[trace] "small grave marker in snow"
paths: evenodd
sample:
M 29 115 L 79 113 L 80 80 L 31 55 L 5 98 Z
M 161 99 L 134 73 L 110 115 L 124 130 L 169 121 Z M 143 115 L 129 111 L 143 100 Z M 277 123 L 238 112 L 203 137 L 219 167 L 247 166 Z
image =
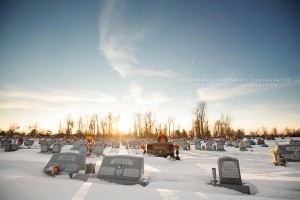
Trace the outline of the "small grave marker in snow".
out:
M 81 170 L 85 170 L 85 167 L 86 159 L 85 155 L 80 154 L 76 153 L 56 153 L 58 154 L 53 154 L 53 155 L 50 160 L 46 166 L 43 171 L 48 174 L 52 173 L 51 172 L 51 168 L 55 166 L 59 166 L 59 171 L 60 173 L 63 172 L 70 174 L 77 173 Z
M 128 185 L 141 184 L 139 185 L 145 186 L 149 184 L 149 179 L 145 179 L 143 178 L 144 170 L 144 159 L 145 158 L 141 157 L 122 155 L 116 155 L 112 156 L 106 156 L 104 157 L 99 171 L 97 177 L 104 180 L 121 184 Z

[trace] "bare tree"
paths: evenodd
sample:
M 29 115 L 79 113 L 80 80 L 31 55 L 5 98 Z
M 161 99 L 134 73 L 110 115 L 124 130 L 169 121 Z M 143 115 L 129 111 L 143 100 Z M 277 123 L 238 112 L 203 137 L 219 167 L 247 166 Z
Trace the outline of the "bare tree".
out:
M 206 114 L 207 105 L 206 104 L 203 100 L 202 102 L 198 102 L 196 107 L 193 111 L 193 115 L 194 114 L 196 119 L 195 122 L 195 127 L 197 132 L 196 133 L 197 137 L 200 137 L 201 134 L 203 140 L 204 138 L 204 129 Z
M 113 132 L 113 117 L 111 112 L 109 112 L 107 117 L 108 129 L 108 133 L 109 137 L 111 137 Z
M 9 134 L 13 134 L 16 130 L 20 128 L 18 124 L 14 123 L 12 125 L 11 123 L 8 131 Z
M 72 115 L 69 115 L 66 120 L 66 135 L 69 136 L 72 132 L 73 126 L 74 128 L 74 122 L 71 116 Z
M 174 124 L 174 120 L 173 117 L 168 117 L 167 123 L 168 129 L 168 133 L 170 139 L 171 136 L 171 126 L 173 122 Z
M 152 132 L 155 122 L 154 116 L 153 115 L 151 111 L 147 111 L 149 112 L 146 112 L 144 117 L 145 127 L 144 126 L 145 130 L 145 135 L 146 137 L 150 137 L 153 136 L 153 132 Z
M 102 130 L 102 134 L 104 138 L 106 135 L 107 126 L 107 122 L 105 118 L 104 120 L 102 117 L 100 124 Z
M 142 113 L 137 112 L 136 114 L 135 112 L 134 119 L 136 135 L 139 137 L 143 136 L 142 135 Z

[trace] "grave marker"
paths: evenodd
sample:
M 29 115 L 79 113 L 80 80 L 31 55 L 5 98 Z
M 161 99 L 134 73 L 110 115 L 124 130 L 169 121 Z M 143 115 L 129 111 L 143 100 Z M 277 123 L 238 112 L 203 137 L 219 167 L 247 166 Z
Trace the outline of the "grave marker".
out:
M 86 159 L 85 155 L 74 153 L 55 153 L 57 154 L 53 154 L 53 155 L 44 169 L 44 173 L 49 174 L 51 173 L 51 168 L 55 166 L 59 166 L 59 173 L 63 173 L 72 174 L 77 173 L 81 170 L 85 170 L 85 165 Z
M 95 156 L 99 156 L 102 155 L 104 150 L 104 146 L 103 142 L 97 142 L 94 146 L 94 148 L 93 153 L 97 155 Z
M 53 144 L 53 148 L 52 153 L 60 153 L 61 151 L 61 149 L 62 145 L 60 144 Z
M 288 161 L 296 161 L 296 162 L 300 161 L 300 145 L 298 144 L 287 144 L 285 145 L 278 145 L 278 147 L 279 151 L 284 158 Z
M 225 156 L 227 157 L 218 158 L 218 163 L 219 173 L 220 183 L 229 184 L 235 184 L 242 185 L 241 177 L 240 173 L 239 162 L 237 159 Z
M 217 184 L 217 182 L 214 176 L 214 180 L 211 182 L 213 186 L 223 187 L 236 190 L 243 193 L 250 194 L 250 187 L 246 185 L 243 185 L 240 170 L 239 163 L 238 159 L 233 158 L 226 156 L 218 159 L 219 179 L 219 184 Z
M 88 151 L 88 146 L 85 144 L 81 144 L 79 148 L 79 153 L 82 154 L 86 154 Z
M 121 184 L 128 185 L 141 184 L 139 185 L 145 186 L 149 184 L 149 179 L 145 179 L 143 178 L 144 170 L 144 158 L 142 157 L 131 156 L 125 155 L 116 155 L 112 156 L 106 156 L 104 157 L 99 171 L 97 177 L 104 180 Z

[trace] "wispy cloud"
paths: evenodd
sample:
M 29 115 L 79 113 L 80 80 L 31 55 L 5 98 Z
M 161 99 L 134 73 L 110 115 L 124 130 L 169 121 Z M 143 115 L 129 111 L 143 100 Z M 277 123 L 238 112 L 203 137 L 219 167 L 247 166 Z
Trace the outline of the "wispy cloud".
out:
M 128 91 L 129 93 L 130 94 L 123 98 L 124 102 L 125 100 L 129 100 L 134 102 L 138 104 L 160 104 L 172 101 L 172 99 L 168 97 L 163 93 L 159 92 L 152 92 L 152 93 L 148 91 L 146 92 L 143 87 L 136 82 L 132 82 L 130 85 Z
M 121 21 L 114 15 L 120 10 L 117 10 L 117 5 L 116 1 L 112 0 L 113 1 L 107 1 L 101 12 L 99 23 L 100 36 L 99 47 L 103 55 L 106 59 L 109 65 L 123 77 L 134 76 L 151 76 L 168 77 L 172 77 L 176 76 L 176 73 L 170 70 L 159 70 L 145 69 L 138 66 L 140 64 L 135 54 L 137 50 L 134 45 L 139 41 L 143 39 L 147 29 L 143 29 L 129 33 L 129 32 L 125 33 L 125 28 L 121 28 Z
M 77 103 L 78 104 L 101 103 L 106 102 L 114 102 L 118 99 L 116 97 L 109 95 L 100 93 L 96 91 L 91 91 L 83 90 L 75 92 L 71 91 L 55 90 L 51 89 L 40 91 L 21 90 L 16 88 L 5 88 L 0 90 L 0 108 L 13 108 L 30 109 L 39 107 L 48 106 L 51 104 L 58 106 L 58 104 L 65 105 Z

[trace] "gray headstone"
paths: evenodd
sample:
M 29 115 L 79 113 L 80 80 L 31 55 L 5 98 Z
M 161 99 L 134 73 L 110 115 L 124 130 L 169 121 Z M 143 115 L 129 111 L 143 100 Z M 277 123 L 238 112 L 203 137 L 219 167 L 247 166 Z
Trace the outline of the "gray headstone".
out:
M 104 148 L 104 144 L 101 142 L 99 142 L 95 144 L 94 147 L 93 153 L 97 155 L 98 156 L 103 154 Z
M 61 146 L 63 145 L 59 144 L 53 144 L 53 148 L 52 152 L 55 153 L 60 153 L 61 151 Z
M 74 141 L 72 150 L 79 150 L 79 145 L 78 141 Z
M 49 148 L 48 144 L 44 143 L 42 144 L 41 145 L 41 152 L 44 153 L 48 152 L 49 150 Z
M 246 140 L 245 142 L 244 140 L 245 148 L 252 148 L 251 144 L 251 140 Z
M 300 161 L 300 144 L 288 144 L 284 145 L 278 145 L 278 147 L 279 151 L 284 158 L 288 161 Z
M 7 147 L 7 146 L 11 145 L 12 141 L 11 140 L 7 140 L 5 139 L 1 141 L 1 147 L 2 149 Z
M 85 155 L 80 154 L 76 153 L 56 153 L 55 155 L 54 153 L 50 160 L 46 166 L 43 171 L 46 173 L 51 173 L 51 167 L 56 166 L 58 165 L 60 169 L 60 173 L 63 172 L 70 174 L 77 173 L 81 170 L 85 170 L 86 159 Z
M 239 148 L 240 146 L 240 141 L 242 140 L 235 140 L 233 144 L 234 148 Z
M 201 141 L 196 141 L 195 144 L 195 149 L 201 149 Z
M 225 149 L 224 148 L 225 142 L 221 141 L 218 141 L 216 144 L 216 150 L 220 151 L 224 151 Z
M 85 144 L 81 144 L 79 148 L 79 153 L 82 154 L 86 154 L 88 151 L 88 146 Z
M 219 174 L 220 184 L 233 184 L 242 185 L 239 163 L 238 159 L 233 158 L 226 156 L 218 159 L 218 164 Z
M 105 180 L 115 182 L 121 184 L 127 185 L 140 184 L 144 186 L 148 184 L 150 180 L 143 180 L 144 168 L 144 158 L 142 157 L 131 156 L 125 155 L 115 155 L 113 156 L 106 156 L 104 157 L 99 171 L 97 177 Z
M 206 150 L 213 150 L 213 145 L 214 141 L 212 140 L 210 140 L 206 142 L 205 147 Z

